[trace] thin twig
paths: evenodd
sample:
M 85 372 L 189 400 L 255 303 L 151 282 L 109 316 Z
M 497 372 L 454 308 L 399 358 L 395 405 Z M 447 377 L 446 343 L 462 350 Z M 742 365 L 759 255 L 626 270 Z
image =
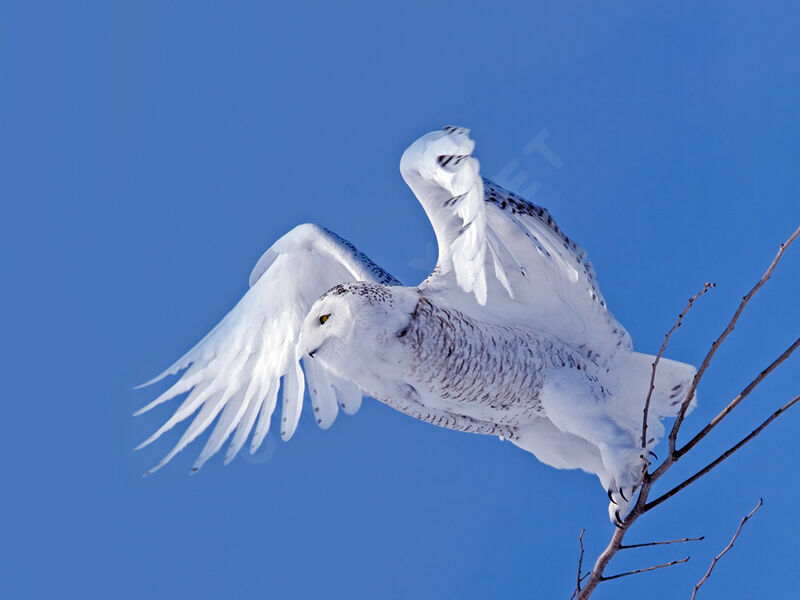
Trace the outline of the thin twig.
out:
M 781 244 L 777 253 L 762 277 L 743 298 L 726 328 L 713 343 L 696 374 L 685 399 L 681 406 L 674 424 L 669 435 L 669 451 L 670 455 L 674 454 L 678 432 L 681 426 L 699 383 L 719 347 L 724 340 L 733 330 L 739 318 L 747 304 L 758 291 L 770 278 L 786 250 L 800 234 L 799 226 L 786 241 Z
M 583 536 L 585 532 L 585 529 L 582 529 L 580 533 L 578 538 L 579 542 L 580 550 L 578 562 L 576 585 L 575 589 L 570 599 L 571 600 L 581 591 L 581 584 L 584 578 L 589 575 L 587 572 L 586 576 L 582 576 L 582 564 L 584 553 Z
M 685 558 L 654 566 L 613 575 L 608 577 L 601 577 L 601 581 L 607 581 L 631 575 L 652 571 L 671 566 L 688 562 L 690 556 L 685 557 Z
M 731 550 L 742 529 L 745 524 L 763 504 L 763 499 L 760 499 L 756 506 L 742 519 L 734 535 L 728 544 L 718 555 L 714 557 L 706 573 L 702 578 L 694 587 L 691 600 L 695 600 L 699 589 L 710 577 L 714 568 L 719 560 L 730 550 Z
M 578 564 L 576 586 L 578 592 L 581 588 L 582 574 L 582 564 L 584 553 L 583 536 L 586 529 L 582 529 L 579 536 L 580 554 Z
M 744 445 L 755 437 L 780 415 L 800 400 L 800 395 L 798 395 L 777 410 L 748 435 L 717 458 L 705 467 L 670 490 L 655 500 L 647 504 L 644 509 L 644 513 L 650 510 L 676 494 L 712 470 L 721 463 L 728 458 Z
M 791 345 L 753 380 L 715 417 L 705 427 L 680 449 L 676 450 L 676 459 L 684 455 L 690 450 L 713 429 L 747 396 L 776 368 L 790 356 L 800 345 L 800 338 L 799 338 Z
M 653 392 L 657 366 L 666 349 L 669 340 L 672 334 L 681 326 L 683 319 L 692 307 L 694 302 L 701 296 L 717 285 L 713 283 L 705 282 L 703 289 L 690 298 L 685 308 L 679 315 L 675 323 L 665 336 L 661 346 L 653 362 L 648 391 L 643 411 L 643 420 L 641 442 L 641 447 L 646 449 L 647 443 L 647 426 L 649 409 Z
M 700 541 L 704 540 L 705 536 L 699 536 L 701 537 L 690 538 L 686 538 L 664 541 L 660 541 L 643 543 L 627 545 L 620 545 L 619 549 L 621 550 L 663 545 L 668 545 L 678 543 L 683 543 L 696 541 Z

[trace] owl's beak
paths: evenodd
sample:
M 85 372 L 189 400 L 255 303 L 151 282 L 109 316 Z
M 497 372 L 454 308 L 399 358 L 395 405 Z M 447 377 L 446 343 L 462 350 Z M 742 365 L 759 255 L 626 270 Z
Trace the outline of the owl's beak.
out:
M 318 352 L 326 345 L 327 340 L 325 340 L 318 346 L 312 350 L 311 350 L 306 353 L 308 357 L 309 357 L 313 359 Z

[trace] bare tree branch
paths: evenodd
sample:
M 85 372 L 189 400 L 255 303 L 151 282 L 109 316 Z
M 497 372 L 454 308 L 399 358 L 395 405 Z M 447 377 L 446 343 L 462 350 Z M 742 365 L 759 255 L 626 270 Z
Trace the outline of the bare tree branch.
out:
M 690 556 L 685 557 L 685 558 L 654 566 L 622 573 L 606 577 L 602 577 L 600 581 L 607 581 L 631 575 L 652 571 L 671 566 L 688 562 Z
M 676 451 L 676 459 L 684 455 L 690 450 L 713 429 L 746 397 L 776 368 L 790 356 L 800 345 L 800 337 L 766 368 L 752 381 L 707 425 L 686 444 L 681 448 Z
M 754 438 L 779 416 L 800 400 L 800 395 L 798 395 L 777 410 L 748 435 L 717 458 L 702 469 L 673 488 L 655 500 L 647 504 L 644 509 L 645 513 L 676 494 L 709 472 Z
M 646 449 L 647 443 L 647 425 L 649 409 L 654 388 L 654 384 L 657 367 L 666 349 L 669 340 L 671 336 L 681 325 L 683 319 L 692 307 L 694 302 L 701 296 L 717 285 L 713 283 L 705 282 L 703 289 L 690 298 L 685 308 L 678 316 L 677 320 L 671 329 L 667 333 L 664 338 L 663 342 L 652 364 L 652 369 L 648 391 L 643 411 L 643 420 L 641 442 L 641 447 Z
M 705 428 L 682 449 L 680 455 L 676 450 L 676 438 L 698 385 L 720 345 L 733 330 L 744 309 L 752 298 L 771 276 L 786 250 L 800 234 L 799 226 L 782 245 L 762 277 L 744 297 L 727 326 L 713 344 L 697 371 L 668 438 L 669 448 L 667 458 L 652 472 L 644 471 L 638 497 L 622 526 L 615 530 L 606 548 L 601 552 L 587 578 L 582 590 L 576 589 L 576 600 L 587 600 L 601 582 L 620 577 L 685 562 L 688 558 L 658 566 L 608 577 L 603 575 L 605 569 L 616 553 L 621 549 L 651 544 L 624 546 L 622 542 L 629 528 L 644 514 L 706 474 L 756 436 L 775 419 L 800 400 L 800 395 L 782 406 L 751 433 L 717 459 L 703 469 L 651 503 L 646 502 L 654 483 L 743 400 L 758 384 L 791 355 L 798 346 L 798 341 L 793 344 L 752 382 Z M 689 305 L 679 316 L 678 323 L 666 336 L 658 357 L 662 356 L 670 336 L 677 328 L 690 307 Z M 643 438 L 646 442 L 646 422 L 648 405 L 643 415 Z M 651 396 L 657 364 L 654 364 L 648 400 Z M 701 294 L 707 290 L 705 285 Z M 579 583 L 585 578 L 579 577 Z
M 644 547 L 664 545 L 668 545 L 678 543 L 685 543 L 695 541 L 701 541 L 705 539 L 705 536 L 699 536 L 701 537 L 690 538 L 686 538 L 664 541 L 660 541 L 643 543 L 627 545 L 622 544 L 619 548 L 620 550 L 640 548 Z
M 669 436 L 669 453 L 674 454 L 677 436 L 697 387 L 717 350 L 726 337 L 732 332 L 739 318 L 747 304 L 758 291 L 770 278 L 786 250 L 800 234 L 799 226 L 786 241 L 780 245 L 779 250 L 762 277 L 742 299 L 736 311 L 724 331 L 713 343 L 697 372 L 679 412 Z
M 694 586 L 691 600 L 695 600 L 697 593 L 700 588 L 710 577 L 714 568 L 719 560 L 730 550 L 731 550 L 742 529 L 745 524 L 763 504 L 763 499 L 760 499 L 756 506 L 742 519 L 734 535 L 728 544 L 718 555 L 714 557 L 707 571 L 698 583 Z

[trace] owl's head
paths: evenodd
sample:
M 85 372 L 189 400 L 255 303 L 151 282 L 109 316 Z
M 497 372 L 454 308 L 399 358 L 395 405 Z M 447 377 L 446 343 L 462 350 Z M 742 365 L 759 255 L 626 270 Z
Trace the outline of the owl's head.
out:
M 301 356 L 321 361 L 331 370 L 343 377 L 356 381 L 359 373 L 369 364 L 391 362 L 395 351 L 393 341 L 408 327 L 418 296 L 415 290 L 361 282 L 338 284 L 313 304 L 306 317 L 301 329 L 299 344 Z

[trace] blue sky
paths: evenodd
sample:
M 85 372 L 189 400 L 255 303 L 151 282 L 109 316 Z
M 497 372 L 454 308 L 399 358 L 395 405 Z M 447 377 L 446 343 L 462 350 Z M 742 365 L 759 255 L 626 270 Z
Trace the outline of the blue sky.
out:
M 484 172 L 547 206 L 565 230 L 589 251 L 609 305 L 642 351 L 654 352 L 688 297 L 710 279 L 719 286 L 698 305 L 672 342 L 669 356 L 697 364 L 739 300 L 800 220 L 800 45 L 796 4 L 587 2 L 330 4 L 247 2 L 0 2 L 0 259 L 5 280 L 2 360 L 5 388 L 0 588 L 4 596 L 323 598 L 567 598 L 574 580 L 578 532 L 584 527 L 588 557 L 596 555 L 611 535 L 604 492 L 592 476 L 548 468 L 509 444 L 420 424 L 373 401 L 324 432 L 305 414 L 290 444 L 268 438 L 264 451 L 225 467 L 215 458 L 195 477 L 187 474 L 201 443 L 197 442 L 154 477 L 141 479 L 181 432 L 140 453 L 130 451 L 165 419 L 175 404 L 134 420 L 130 415 L 162 388 L 131 391 L 184 352 L 236 302 L 260 253 L 293 225 L 310 220 L 335 230 L 409 285 L 418 282 L 434 264 L 433 232 L 396 168 L 402 151 L 415 137 L 449 123 L 471 127 Z M 596 597 L 684 597 L 760 496 L 766 502 L 701 594 L 704 598 L 783 597 L 796 586 L 799 412 L 789 414 L 712 475 L 638 523 L 630 541 L 707 535 L 694 547 L 629 551 L 613 562 L 611 573 L 693 554 L 688 565 L 603 585 Z M 745 315 L 699 391 L 700 404 L 686 426 L 697 429 L 798 335 L 800 251 L 797 247 Z M 795 356 L 669 479 L 688 475 L 799 391 Z M 557 162 L 524 148 L 535 135 L 545 135 Z

